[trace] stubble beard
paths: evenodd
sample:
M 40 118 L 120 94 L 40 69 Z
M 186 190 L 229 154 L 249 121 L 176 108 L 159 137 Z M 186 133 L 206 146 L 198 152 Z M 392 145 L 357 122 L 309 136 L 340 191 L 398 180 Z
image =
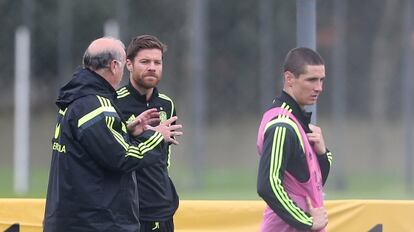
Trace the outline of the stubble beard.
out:
M 147 75 L 143 76 L 137 80 L 137 82 L 135 83 L 139 84 L 137 85 L 144 89 L 151 89 L 155 87 L 156 87 L 159 82 L 159 78 L 160 79 L 158 75 L 153 74 L 151 75 Z M 157 79 L 154 81 L 146 81 L 147 76 L 154 76 L 152 77 Z

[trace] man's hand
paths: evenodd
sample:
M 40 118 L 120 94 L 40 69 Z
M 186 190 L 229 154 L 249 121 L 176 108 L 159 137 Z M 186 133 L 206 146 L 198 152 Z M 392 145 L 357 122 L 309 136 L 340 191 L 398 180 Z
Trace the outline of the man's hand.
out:
M 176 130 L 183 128 L 181 124 L 171 125 L 171 124 L 177 120 L 177 116 L 175 116 L 159 124 L 159 125 L 155 127 L 149 126 L 151 125 L 146 125 L 145 129 L 148 129 L 156 131 L 162 134 L 166 142 L 171 143 L 177 145 L 179 144 L 177 140 L 176 141 L 175 136 L 180 136 L 184 133 Z
M 137 136 L 143 132 L 145 129 L 146 131 L 146 126 L 157 123 L 160 121 L 159 117 L 159 113 L 156 108 L 152 108 L 147 110 L 143 112 L 130 123 L 127 126 L 128 129 L 133 136 Z
M 326 153 L 326 148 L 321 128 L 312 124 L 309 124 L 309 127 L 312 132 L 311 133 L 307 133 L 307 136 L 309 141 L 313 146 L 317 155 L 322 155 Z
M 314 208 L 309 197 L 306 197 L 307 204 L 309 209 L 309 211 L 313 219 L 313 224 L 311 229 L 314 230 L 320 230 L 324 228 L 325 228 L 328 223 L 328 217 L 326 209 L 324 207 Z

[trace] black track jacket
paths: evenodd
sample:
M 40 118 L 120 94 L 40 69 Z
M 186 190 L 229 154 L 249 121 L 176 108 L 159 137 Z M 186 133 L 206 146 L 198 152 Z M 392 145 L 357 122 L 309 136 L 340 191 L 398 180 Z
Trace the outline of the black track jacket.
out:
M 164 149 L 165 143 L 161 134 L 150 130 L 144 132 L 134 141 L 127 132 L 125 123 L 120 118 L 118 109 L 113 102 L 116 92 L 107 81 L 96 73 L 88 69 L 80 69 L 75 72 L 73 79 L 61 89 L 56 103 L 59 108 L 56 127 L 52 143 L 53 150 L 46 203 L 44 223 L 44 232 L 60 232 L 71 231 L 84 232 L 88 231 L 129 232 L 139 232 L 139 208 L 137 186 L 133 171 L 142 166 L 146 166 L 160 159 Z
M 309 171 L 305 155 L 300 143 L 298 136 L 290 125 L 282 123 L 277 123 L 266 131 L 265 138 L 263 145 L 263 150 L 260 159 L 258 174 L 257 190 L 259 194 L 275 213 L 287 223 L 298 229 L 304 229 L 309 230 L 312 225 L 302 223 L 295 218 L 299 215 L 310 221 L 310 216 L 306 214 L 303 210 L 298 207 L 293 207 L 297 204 L 289 197 L 280 197 L 289 195 L 283 187 L 285 172 L 288 172 L 296 178 L 299 182 L 303 183 L 309 181 Z M 285 105 L 285 108 L 289 108 L 293 114 L 298 120 L 306 133 L 311 132 L 309 125 L 311 118 L 311 113 L 303 111 L 294 99 L 283 91 L 274 101 L 272 107 L 280 107 Z M 320 167 L 323 184 L 326 182 L 330 169 L 332 158 L 332 153 L 327 150 L 326 154 L 317 155 L 318 160 Z M 277 127 L 286 128 L 286 133 L 281 140 L 274 140 L 274 135 Z M 280 157 L 272 157 L 272 147 L 283 147 L 280 152 Z M 274 175 L 277 179 L 277 183 L 281 183 L 281 186 L 277 185 L 273 189 L 270 178 L 270 174 Z M 278 167 L 274 173 L 270 173 L 271 166 Z
M 170 178 L 168 172 L 168 168 L 170 164 L 170 145 L 166 145 L 162 158 L 151 165 L 144 166 L 136 171 L 138 185 L 140 208 L 140 220 L 145 221 L 165 221 L 171 219 L 178 207 L 179 201 L 178 196 L 173 183 Z M 132 120 L 141 113 L 150 108 L 156 108 L 160 114 L 161 121 L 166 120 L 176 115 L 174 102 L 167 96 L 158 92 L 157 88 L 154 88 L 152 95 L 147 102 L 146 96 L 140 94 L 130 83 L 119 89 L 116 103 L 127 121 Z

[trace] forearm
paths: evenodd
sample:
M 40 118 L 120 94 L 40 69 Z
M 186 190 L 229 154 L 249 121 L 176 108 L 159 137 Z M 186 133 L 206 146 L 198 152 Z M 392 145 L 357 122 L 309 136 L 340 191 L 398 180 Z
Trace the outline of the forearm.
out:
M 289 196 L 284 190 L 277 190 L 275 191 L 269 183 L 266 181 L 261 184 L 258 184 L 258 188 L 257 190 L 259 195 L 276 214 L 284 221 L 288 224 L 295 228 L 302 230 L 307 230 L 311 229 L 312 225 L 312 218 L 295 204 Z M 280 197 L 285 196 L 282 198 Z
M 118 171 L 129 172 L 137 169 L 142 166 L 155 161 L 161 158 L 161 153 L 163 148 L 164 142 L 163 136 L 159 132 L 150 131 L 142 133 L 142 138 L 138 141 L 132 141 L 128 135 L 114 129 L 103 122 L 100 122 L 83 131 L 80 141 L 81 140 L 89 154 L 101 165 L 109 169 Z
M 299 229 L 310 229 L 312 226 L 312 218 L 301 209 L 287 193 L 284 186 L 284 179 L 287 163 L 289 156 L 292 152 L 291 148 L 295 146 L 294 142 L 296 137 L 284 127 L 276 127 L 275 131 L 270 131 L 266 134 L 263 145 L 263 151 L 259 165 L 258 182 L 257 189 L 258 193 L 274 212 L 288 224 Z
M 329 175 L 329 174 L 332 161 L 332 154 L 327 148 L 327 152 L 326 153 L 321 155 L 317 155 L 320 168 L 323 182 L 324 185 Z

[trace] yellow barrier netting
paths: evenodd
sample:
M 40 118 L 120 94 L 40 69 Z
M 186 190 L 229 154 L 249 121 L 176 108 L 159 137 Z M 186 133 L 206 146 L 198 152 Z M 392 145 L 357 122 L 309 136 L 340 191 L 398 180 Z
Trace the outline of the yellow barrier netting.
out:
M 394 232 L 407 232 L 414 231 L 414 201 L 358 200 L 335 200 L 325 202 L 329 216 L 328 232 L 348 232 L 369 231 L 374 227 L 383 229 L 375 231 Z M 247 232 L 258 231 L 260 226 L 263 210 L 266 204 L 261 201 L 195 201 L 181 200 L 179 209 L 174 217 L 176 232 Z M 40 232 L 44 213 L 45 199 L 0 199 L 0 232 L 6 231 L 12 224 L 19 224 L 21 232 Z

